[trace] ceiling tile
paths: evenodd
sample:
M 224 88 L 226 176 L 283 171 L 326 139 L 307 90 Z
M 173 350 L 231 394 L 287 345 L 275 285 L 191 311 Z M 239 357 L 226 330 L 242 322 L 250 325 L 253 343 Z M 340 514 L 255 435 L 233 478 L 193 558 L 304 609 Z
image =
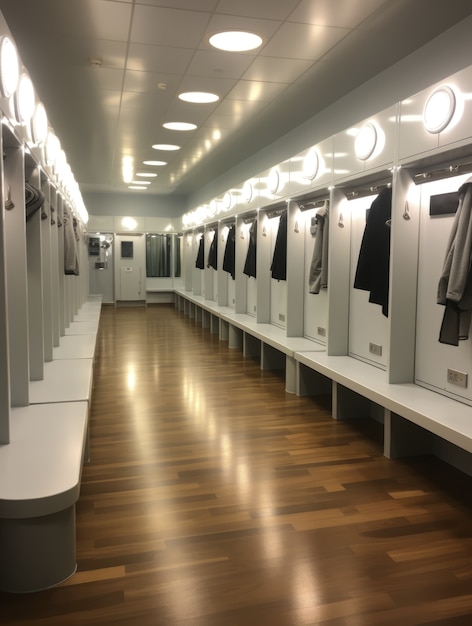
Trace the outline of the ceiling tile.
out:
M 310 25 L 290 23 L 285 23 L 265 47 L 262 53 L 263 56 L 268 56 L 281 57 L 291 59 L 306 59 L 315 60 L 321 57 L 351 31 L 349 29 L 334 27 L 326 27 L 315 25 Z
M 135 6 L 131 37 L 132 42 L 176 47 L 191 48 L 197 47 L 203 36 L 209 17 L 208 13 L 183 10 L 178 10 L 140 5 Z
M 269 57 L 258 57 L 252 64 L 247 72 L 244 75 L 242 79 L 263 82 L 272 82 L 289 83 L 293 81 L 310 67 L 312 63 L 306 60 L 292 59 Z
M 135 5 L 148 5 L 165 8 L 179 9 L 196 10 L 209 12 L 213 11 L 218 3 L 218 0 L 198 0 L 198 2 L 195 0 L 135 0 Z
M 259 18 L 269 18 L 277 20 L 285 20 L 293 9 L 297 6 L 300 0 L 271 0 L 268 2 L 257 2 L 253 0 L 239 0 L 236 2 L 233 0 L 219 0 L 216 9 L 217 13 L 239 16 L 247 16 Z
M 180 76 L 176 74 L 169 74 L 128 70 L 125 75 L 124 89 L 127 91 L 154 93 L 158 93 L 165 92 L 174 95 L 180 82 Z M 166 89 L 160 89 L 159 84 L 166 85 Z
M 389 0 L 302 0 L 299 5 L 289 17 L 289 21 L 339 27 L 354 28 L 358 26 L 367 16 L 387 2 Z
M 283 83 L 275 83 L 258 81 L 240 80 L 235 86 L 228 95 L 226 100 L 244 100 L 252 102 L 259 101 L 266 101 L 271 100 L 274 98 L 284 90 L 286 85 Z
M 128 36 L 131 16 L 131 6 L 126 4 L 116 2 L 107 0 L 81 0 L 78 11 L 90 24 L 90 36 L 98 39 L 121 40 L 126 40 Z M 71 3 L 67 3 L 69 11 Z
M 237 79 L 242 76 L 256 56 L 253 54 L 238 54 L 208 50 L 197 50 L 188 69 L 188 74 L 197 76 L 230 78 Z
M 127 68 L 132 70 L 181 74 L 184 73 L 192 57 L 193 52 L 189 49 L 182 49 L 173 47 L 144 44 L 131 43 L 129 47 L 127 64 Z
M 89 75 L 89 79 L 93 81 L 97 90 L 121 90 L 123 82 L 124 71 L 120 69 L 113 69 L 101 67 L 99 68 L 86 68 Z

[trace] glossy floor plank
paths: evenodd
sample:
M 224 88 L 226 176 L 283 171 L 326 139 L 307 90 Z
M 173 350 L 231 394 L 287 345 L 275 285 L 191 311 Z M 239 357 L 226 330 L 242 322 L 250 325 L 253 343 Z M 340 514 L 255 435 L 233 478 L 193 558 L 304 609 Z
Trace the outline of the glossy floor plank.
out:
M 146 308 L 103 308 L 91 416 L 91 462 L 84 469 L 77 515 L 78 573 L 55 589 L 25 596 L 0 595 L 0 624 L 8 625 L 259 626 L 325 625 L 336 626 L 459 626 L 472 624 L 472 530 L 471 479 L 432 458 L 393 461 L 383 458 L 379 426 L 371 421 L 335 422 L 330 416 L 330 398 L 301 398 L 285 393 L 283 373 L 261 371 L 257 362 L 244 357 L 172 307 L 161 305 Z

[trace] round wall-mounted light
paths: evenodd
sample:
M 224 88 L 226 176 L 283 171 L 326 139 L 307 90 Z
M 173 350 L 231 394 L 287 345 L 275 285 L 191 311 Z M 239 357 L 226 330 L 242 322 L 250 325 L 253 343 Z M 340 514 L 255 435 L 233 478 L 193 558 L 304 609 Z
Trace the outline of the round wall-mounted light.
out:
M 135 230 L 137 226 L 137 222 L 134 218 L 130 217 L 124 217 L 121 221 L 121 225 L 125 230 L 130 231 Z
M 48 121 L 46 111 L 44 106 L 40 101 L 36 106 L 33 115 L 31 119 L 31 130 L 33 142 L 38 145 L 43 143 L 46 141 L 48 133 Z
M 227 211 L 231 209 L 232 203 L 232 196 L 230 192 L 226 192 L 223 197 L 223 206 L 225 211 Z
M 447 86 L 441 86 L 432 92 L 428 98 L 424 108 L 423 117 L 424 126 L 428 132 L 435 134 L 439 133 L 446 128 L 453 118 L 456 107 L 456 98 L 453 89 Z
M 15 96 L 15 114 L 18 122 L 24 124 L 30 121 L 35 109 L 35 93 L 33 83 L 27 74 L 22 74 L 19 80 L 18 87 Z
M 319 164 L 319 158 L 318 151 L 313 147 L 306 155 L 303 161 L 303 178 L 310 180 L 314 180 L 318 174 Z
M 45 158 L 47 166 L 53 166 L 58 158 L 61 149 L 60 142 L 56 135 L 49 129 L 47 136 L 45 147 Z
M 361 160 L 366 161 L 371 157 L 376 147 L 377 141 L 377 131 L 374 125 L 371 122 L 364 124 L 358 132 L 355 139 L 354 148 L 356 156 Z
M 252 199 L 253 190 L 251 182 L 247 181 L 246 181 L 243 187 L 243 197 L 246 203 L 249 203 Z
M 270 193 L 275 194 L 277 191 L 279 187 L 280 177 L 279 172 L 277 168 L 273 168 L 269 173 L 267 186 Z
M 209 42 L 212 46 L 224 51 L 239 52 L 253 50 L 259 47 L 263 41 L 262 37 L 254 33 L 242 31 L 227 31 L 214 34 L 209 38 Z
M 8 98 L 15 92 L 18 86 L 20 69 L 19 64 L 18 54 L 15 46 L 9 37 L 5 36 L 0 39 L 0 89 L 3 97 Z

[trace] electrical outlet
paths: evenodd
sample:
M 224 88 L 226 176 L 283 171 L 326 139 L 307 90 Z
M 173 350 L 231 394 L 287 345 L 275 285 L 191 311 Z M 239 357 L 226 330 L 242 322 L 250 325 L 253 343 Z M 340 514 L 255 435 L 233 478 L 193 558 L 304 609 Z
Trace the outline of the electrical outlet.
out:
M 377 356 L 382 356 L 382 346 L 378 344 L 373 343 L 369 343 L 369 352 Z
M 285 320 L 285 315 L 283 314 L 279 314 L 279 321 L 280 321 L 284 322 Z
M 462 372 L 447 368 L 447 383 L 458 386 L 463 388 L 467 388 L 468 382 L 468 373 Z
M 322 327 L 318 326 L 317 329 L 317 333 L 319 336 L 326 337 L 326 329 Z

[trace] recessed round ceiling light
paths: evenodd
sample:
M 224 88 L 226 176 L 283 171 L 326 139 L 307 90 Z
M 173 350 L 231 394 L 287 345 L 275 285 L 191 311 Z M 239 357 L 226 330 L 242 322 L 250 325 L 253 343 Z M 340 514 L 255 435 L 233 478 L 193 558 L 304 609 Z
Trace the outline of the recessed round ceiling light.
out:
M 208 92 L 185 92 L 180 94 L 179 94 L 178 98 L 183 101 L 193 103 L 211 103 L 215 102 L 219 100 L 219 96 L 217 94 Z
M 16 47 L 8 37 L 4 36 L 1 40 L 0 45 L 0 89 L 3 97 L 8 98 L 16 91 L 19 79 L 19 61 Z
M 197 127 L 196 125 L 192 123 L 182 122 L 169 122 L 163 124 L 163 127 L 170 130 L 183 131 L 190 131 L 196 129 Z
M 138 177 L 142 177 L 149 178 L 157 177 L 157 173 L 149 172 L 137 172 L 135 175 Z
M 152 144 L 152 148 L 156 150 L 171 151 L 175 151 L 180 149 L 180 146 L 172 144 L 154 144 L 153 146 Z
M 144 166 L 145 165 L 158 166 L 163 166 L 167 165 L 167 162 L 163 161 L 151 160 L 146 160 L 148 161 L 143 161 Z
M 240 31 L 224 31 L 216 34 L 210 37 L 209 42 L 212 46 L 222 50 L 236 52 L 253 50 L 259 47 L 263 41 L 262 37 L 253 33 Z

